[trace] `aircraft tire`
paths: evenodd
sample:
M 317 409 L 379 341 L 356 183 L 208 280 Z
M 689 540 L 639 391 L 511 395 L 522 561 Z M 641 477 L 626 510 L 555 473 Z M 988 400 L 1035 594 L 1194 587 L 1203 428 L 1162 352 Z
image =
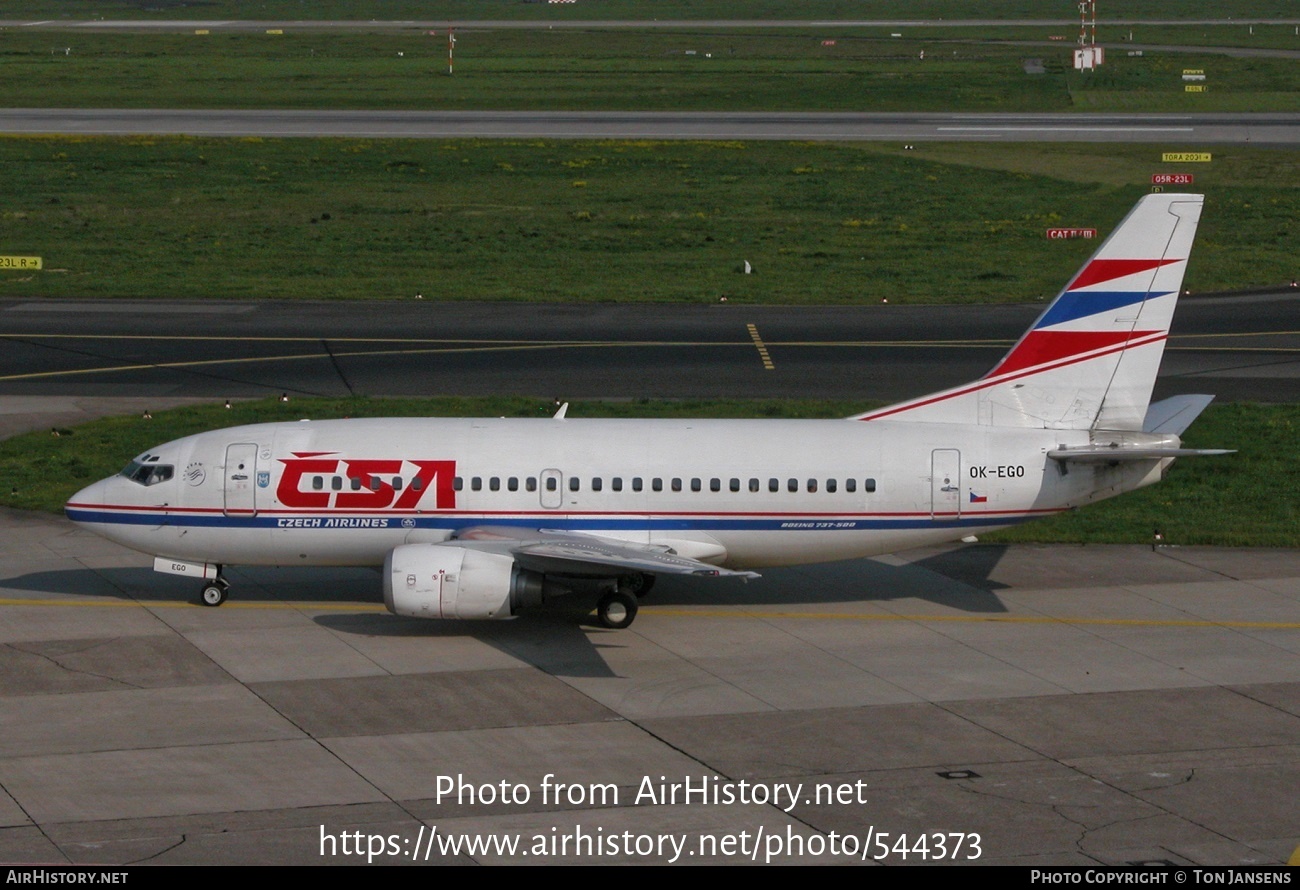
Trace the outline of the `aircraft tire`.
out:
M 598 602 L 597 612 L 600 622 L 604 627 L 612 629 L 624 629 L 630 626 L 634 621 L 638 611 L 637 598 L 632 594 L 619 589 L 605 594 Z
M 630 575 L 620 579 L 619 587 L 639 599 L 644 598 L 654 586 L 656 579 L 655 574 L 645 573 Z
M 204 606 L 215 607 L 222 605 L 227 597 L 227 590 L 225 586 L 217 583 L 205 585 L 201 592 L 200 601 Z

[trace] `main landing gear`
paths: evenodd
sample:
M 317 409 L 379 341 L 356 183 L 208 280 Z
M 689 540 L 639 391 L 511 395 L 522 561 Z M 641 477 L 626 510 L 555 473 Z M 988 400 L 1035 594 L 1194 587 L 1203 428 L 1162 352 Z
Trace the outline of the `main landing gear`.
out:
M 653 589 L 657 576 L 647 573 L 643 573 L 624 577 L 619 580 L 619 587 L 631 593 L 639 599 L 643 599 Z
M 638 600 L 646 595 L 654 585 L 655 576 L 651 574 L 638 574 L 620 578 L 615 589 L 609 591 L 600 598 L 597 605 L 597 615 L 600 622 L 604 627 L 612 629 L 625 629 L 633 623 L 638 611 Z
M 200 594 L 200 601 L 203 606 L 216 607 L 222 605 L 227 597 L 229 584 L 219 573 L 214 580 L 205 583 Z

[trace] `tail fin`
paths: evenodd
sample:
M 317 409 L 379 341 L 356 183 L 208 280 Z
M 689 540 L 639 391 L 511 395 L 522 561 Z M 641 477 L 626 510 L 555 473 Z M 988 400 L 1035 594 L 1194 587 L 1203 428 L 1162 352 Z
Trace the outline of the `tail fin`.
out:
M 1203 202 L 1203 195 L 1154 194 L 1143 197 L 1028 331 L 994 369 L 976 382 L 856 416 L 850 419 L 977 424 L 1029 428 L 1141 430 L 1166 341 Z

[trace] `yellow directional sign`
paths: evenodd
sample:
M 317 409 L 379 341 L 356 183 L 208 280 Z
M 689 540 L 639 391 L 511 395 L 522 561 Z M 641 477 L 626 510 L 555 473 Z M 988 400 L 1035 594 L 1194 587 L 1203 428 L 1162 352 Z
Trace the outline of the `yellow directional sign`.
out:
M 1204 162 L 1210 162 L 1212 158 L 1212 154 L 1207 152 L 1166 152 L 1161 155 L 1162 162 L 1173 163 Z
M 27 270 L 31 269 L 38 270 L 42 269 L 43 264 L 42 257 L 22 256 L 0 256 L 0 270 Z

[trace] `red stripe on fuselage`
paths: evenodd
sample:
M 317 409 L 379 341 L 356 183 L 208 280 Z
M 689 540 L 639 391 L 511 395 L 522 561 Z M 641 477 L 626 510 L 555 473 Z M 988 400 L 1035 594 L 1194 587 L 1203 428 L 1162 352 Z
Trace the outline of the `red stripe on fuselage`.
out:
M 930 511 L 841 512 L 703 511 L 544 511 L 502 511 L 480 510 L 421 512 L 409 513 L 397 511 L 364 511 L 350 510 L 337 513 L 325 513 L 318 511 L 269 509 L 257 511 L 256 515 L 265 517 L 364 518 L 387 517 L 395 518 L 412 517 L 437 518 L 460 516 L 466 519 L 516 517 L 521 520 L 637 517 L 654 518 L 760 518 L 783 519 L 801 518 L 816 519 L 859 519 L 877 517 L 921 517 L 933 515 Z M 105 505 L 87 505 L 68 503 L 68 508 L 110 512 L 207 515 L 231 515 L 218 508 L 180 508 L 165 506 Z M 981 516 L 1042 514 L 1061 512 L 1064 508 L 1031 508 L 998 510 L 963 510 L 960 514 Z

